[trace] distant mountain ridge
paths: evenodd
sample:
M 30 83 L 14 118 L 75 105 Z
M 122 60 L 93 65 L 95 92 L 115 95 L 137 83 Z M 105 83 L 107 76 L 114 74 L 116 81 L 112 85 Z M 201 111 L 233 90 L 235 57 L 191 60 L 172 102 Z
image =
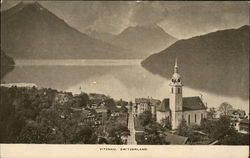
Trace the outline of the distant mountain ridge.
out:
M 100 59 L 123 59 L 138 58 L 135 52 L 121 48 L 99 40 L 92 38 L 85 34 L 73 28 L 41 5 L 37 2 L 31 3 L 26 3 L 20 2 L 19 4 L 5 11 L 1 12 L 1 48 L 14 58 L 37 59 Z
M 85 31 L 87 35 L 96 39 L 102 40 L 102 41 L 110 43 L 110 42 L 116 38 L 116 35 L 109 33 L 105 32 L 101 32 L 94 30 L 89 29 Z
M 12 70 L 14 65 L 15 65 L 15 63 L 13 59 L 13 58 L 10 57 L 6 55 L 6 53 L 2 50 L 1 49 L 0 56 L 0 60 L 1 58 L 0 62 L 1 70 L 0 79 L 10 71 Z
M 6 54 L 2 49 L 0 55 L 1 58 L 0 63 L 1 61 L 1 66 L 13 66 L 15 63 L 13 59 L 13 58 L 10 57 L 6 55 Z
M 237 96 L 245 99 L 249 99 L 249 37 L 250 26 L 243 26 L 237 29 L 232 29 L 219 31 L 200 36 L 178 41 L 166 49 L 150 56 L 142 62 L 142 66 L 151 72 L 167 78 L 170 78 L 173 72 L 173 67 L 175 58 L 178 57 L 178 63 L 183 80 L 184 85 L 193 88 L 207 91 L 222 95 Z
M 166 48 L 178 40 L 174 37 L 165 32 L 162 28 L 156 25 L 153 25 L 149 26 L 139 26 L 129 27 L 124 30 L 119 34 L 118 35 L 114 35 L 107 33 L 102 33 L 95 31 L 87 31 L 90 36 L 112 44 L 121 47 L 125 49 L 129 49 L 137 52 L 143 58 L 144 58 L 152 54 L 160 51 Z

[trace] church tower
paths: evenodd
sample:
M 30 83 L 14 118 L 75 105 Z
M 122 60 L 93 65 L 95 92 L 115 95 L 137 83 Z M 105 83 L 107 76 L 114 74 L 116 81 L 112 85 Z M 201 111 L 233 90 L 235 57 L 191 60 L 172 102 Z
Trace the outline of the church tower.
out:
M 180 75 L 178 72 L 177 58 L 175 61 L 174 72 L 173 77 L 172 75 L 171 81 L 169 85 L 170 85 L 170 98 L 169 104 L 170 102 L 171 115 L 172 125 L 172 129 L 176 129 L 177 128 L 179 124 L 182 119 L 183 111 L 182 91 L 182 80 Z

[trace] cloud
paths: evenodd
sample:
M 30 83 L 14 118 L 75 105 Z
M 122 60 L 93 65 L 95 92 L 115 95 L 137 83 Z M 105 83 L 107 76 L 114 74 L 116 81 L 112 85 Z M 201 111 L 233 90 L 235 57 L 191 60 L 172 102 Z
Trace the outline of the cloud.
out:
M 180 38 L 188 38 L 199 35 L 219 30 L 225 29 L 236 28 L 248 24 L 249 26 L 249 6 L 246 2 L 243 1 L 239 2 L 205 2 L 189 3 L 187 2 L 183 5 L 179 7 L 172 10 L 171 11 L 166 19 L 159 24 L 165 29 L 165 31 L 176 36 Z
M 133 13 L 130 19 L 132 24 L 139 25 L 152 25 L 156 24 L 161 21 L 165 19 L 167 15 L 167 8 L 164 8 L 160 3 L 156 2 L 142 2 L 135 4 L 135 5 L 133 9 Z
M 117 34 L 129 26 L 140 25 L 152 25 L 157 24 L 161 26 L 165 31 L 178 38 L 187 38 L 198 35 L 221 29 L 225 29 L 237 27 L 247 24 L 249 24 L 249 3 L 242 1 L 228 2 L 214 1 L 210 2 L 188 1 L 143 1 L 139 2 L 133 1 L 39 1 L 41 4 L 59 17 L 63 19 L 70 25 L 83 32 L 89 29 L 91 29 L 102 32 L 107 32 Z M 4 2 L 9 2 L 4 6 L 9 6 L 18 3 L 18 1 L 4 0 Z

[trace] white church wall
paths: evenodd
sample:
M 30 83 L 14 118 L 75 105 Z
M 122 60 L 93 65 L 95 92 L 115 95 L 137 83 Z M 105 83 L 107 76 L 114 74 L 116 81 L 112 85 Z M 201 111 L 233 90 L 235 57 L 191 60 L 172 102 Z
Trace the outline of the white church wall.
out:
M 202 113 L 204 119 L 205 118 L 207 117 L 207 113 L 206 110 L 195 110 L 191 111 L 184 111 L 183 114 L 185 121 L 186 119 L 187 124 L 189 124 L 188 120 L 189 114 L 190 116 L 190 124 L 195 124 L 199 125 L 201 121 L 202 117 L 201 119 L 202 116 L 201 115 Z M 195 119 L 195 114 L 196 116 L 196 122 Z

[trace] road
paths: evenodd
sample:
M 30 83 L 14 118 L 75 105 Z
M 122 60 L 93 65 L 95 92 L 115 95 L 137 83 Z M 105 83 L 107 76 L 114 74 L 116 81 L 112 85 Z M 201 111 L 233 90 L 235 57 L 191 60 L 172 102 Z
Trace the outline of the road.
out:
M 132 112 L 130 110 L 129 114 L 128 123 L 128 128 L 130 131 L 130 136 L 128 136 L 127 143 L 129 145 L 137 145 L 137 143 L 135 139 L 135 134 L 134 121 Z

